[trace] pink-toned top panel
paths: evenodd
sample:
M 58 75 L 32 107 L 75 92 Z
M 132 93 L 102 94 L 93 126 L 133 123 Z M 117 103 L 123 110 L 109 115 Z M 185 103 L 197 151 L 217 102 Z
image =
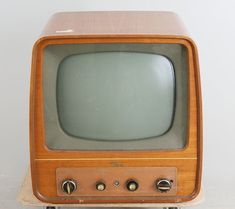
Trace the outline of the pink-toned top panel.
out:
M 187 36 L 187 33 L 184 26 L 181 21 L 177 15 L 171 12 L 151 12 L 137 11 L 139 12 L 125 11 L 121 12 L 115 11 L 117 12 L 67 12 L 57 13 L 52 16 L 48 22 L 41 36 L 63 36 L 90 35 L 159 35 L 182 36 Z

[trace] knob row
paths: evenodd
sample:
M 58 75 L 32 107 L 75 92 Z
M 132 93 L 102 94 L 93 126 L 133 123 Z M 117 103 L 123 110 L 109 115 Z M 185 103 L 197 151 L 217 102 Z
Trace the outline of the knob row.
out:
M 167 179 L 158 179 L 155 184 L 157 190 L 161 192 L 167 192 L 170 190 L 171 190 L 172 185 L 172 181 Z M 76 181 L 72 180 L 68 179 L 70 180 L 64 180 L 62 183 L 62 188 L 63 192 L 69 195 L 73 193 L 77 188 L 77 184 Z M 137 181 L 131 179 L 126 182 L 126 188 L 130 191 L 134 192 L 135 191 L 139 188 L 139 185 Z M 99 191 L 104 191 L 106 188 L 106 186 L 104 182 L 97 182 L 96 185 L 96 190 Z

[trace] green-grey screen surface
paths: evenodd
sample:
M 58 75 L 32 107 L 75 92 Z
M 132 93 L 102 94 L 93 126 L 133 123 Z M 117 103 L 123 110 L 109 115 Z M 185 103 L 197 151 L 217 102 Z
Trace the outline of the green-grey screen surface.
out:
M 157 54 L 134 52 L 99 52 L 93 53 L 77 54 L 65 57 L 59 65 L 57 77 L 57 108 L 59 120 L 61 127 L 67 134 L 81 138 L 99 140 L 131 140 L 147 138 L 159 136 L 165 133 L 171 126 L 174 110 L 175 77 L 172 63 L 165 57 Z

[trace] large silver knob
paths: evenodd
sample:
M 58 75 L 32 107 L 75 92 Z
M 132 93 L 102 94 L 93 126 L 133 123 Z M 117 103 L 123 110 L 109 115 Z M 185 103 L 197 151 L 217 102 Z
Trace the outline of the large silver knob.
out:
M 62 188 L 63 192 L 64 192 L 69 195 L 73 193 L 77 188 L 77 185 L 75 181 L 73 180 L 64 180 L 62 183 Z
M 172 184 L 170 180 L 166 179 L 160 179 L 156 181 L 156 187 L 158 191 L 163 192 L 169 192 L 167 191 L 171 190 Z

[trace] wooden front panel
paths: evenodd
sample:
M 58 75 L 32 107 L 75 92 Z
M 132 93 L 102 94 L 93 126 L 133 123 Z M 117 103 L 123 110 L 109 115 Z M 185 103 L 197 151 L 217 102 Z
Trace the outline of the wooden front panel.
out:
M 201 167 L 202 143 L 200 89 L 197 55 L 195 46 L 191 40 L 184 37 L 168 36 L 113 36 L 67 37 L 63 37 L 43 38 L 36 43 L 33 53 L 30 104 L 30 125 L 31 165 L 33 189 L 35 195 L 42 201 L 54 203 L 98 203 L 121 202 L 179 202 L 191 200 L 196 197 L 200 190 L 201 174 Z M 189 78 L 188 83 L 189 95 L 188 118 L 189 116 L 188 133 L 188 141 L 187 145 L 184 149 L 176 150 L 144 151 L 113 151 L 115 152 L 95 151 L 90 152 L 84 151 L 53 151 L 48 149 L 45 144 L 44 131 L 42 77 L 42 60 L 43 48 L 51 44 L 78 44 L 80 43 L 171 43 L 182 44 L 187 48 L 188 54 Z M 107 169 L 115 167 L 173 167 L 177 169 L 177 190 L 176 195 L 170 196 L 155 196 L 150 197 L 136 196 L 135 198 L 121 197 L 114 197 L 110 198 L 106 197 L 99 198 L 75 197 L 63 198 L 57 194 L 56 171 L 59 168 L 67 168 L 94 167 L 106 167 Z M 146 179 L 146 175 L 143 175 L 142 179 Z
M 79 168 L 58 168 L 56 171 L 57 193 L 60 196 L 76 196 L 80 197 L 87 196 L 103 196 L 107 197 L 112 196 L 126 196 L 124 197 L 133 196 L 171 196 L 176 194 L 177 188 L 177 177 L 176 179 L 177 172 L 176 168 L 168 167 L 113 167 L 107 168 L 103 167 L 94 167 L 90 168 L 84 167 Z M 73 179 L 78 184 L 77 189 L 71 195 L 67 195 L 62 189 L 63 180 Z M 156 189 L 156 181 L 160 179 L 166 179 L 172 182 L 172 186 L 169 192 L 163 193 Z M 137 190 L 133 192 L 128 190 L 126 187 L 126 182 L 129 180 L 135 180 L 139 186 Z M 96 188 L 96 183 L 101 181 L 105 183 L 106 187 L 104 191 L 98 191 Z M 115 185 L 115 182 L 119 182 L 120 185 Z
M 105 201 L 112 202 L 138 202 L 140 199 L 144 202 L 175 202 L 176 196 L 178 200 L 184 201 L 188 195 L 193 193 L 195 189 L 196 171 L 196 164 L 197 160 L 193 159 L 167 159 L 163 160 L 143 160 L 139 161 L 135 160 L 127 160 L 108 162 L 105 160 L 100 160 L 99 162 L 90 160 L 90 161 L 66 161 L 61 160 L 57 161 L 41 160 L 37 160 L 36 167 L 36 172 L 39 177 L 36 187 L 38 192 L 37 196 L 45 201 L 60 202 L 62 198 L 61 199 L 61 195 L 58 195 L 58 180 L 57 178 L 58 170 L 63 169 L 71 169 L 70 176 L 74 175 L 73 169 L 92 169 L 97 168 L 97 164 L 100 168 L 107 169 L 107 173 L 114 168 L 120 168 L 127 171 L 129 166 L 133 168 L 143 169 L 144 168 L 146 169 L 146 173 L 142 173 L 137 176 L 140 184 L 140 189 L 143 182 L 148 180 L 148 174 L 147 170 L 148 166 L 151 166 L 149 171 L 157 167 L 162 169 L 166 168 L 171 170 L 171 168 L 175 168 L 175 185 L 177 188 L 170 194 L 160 194 L 155 191 L 150 189 L 146 195 L 140 194 L 142 195 L 132 195 L 131 199 L 127 198 L 126 194 L 108 197 L 106 195 L 97 197 L 96 195 L 84 196 L 83 195 L 75 196 L 67 196 L 66 198 L 67 202 L 74 203 L 84 200 L 86 203 L 105 202 Z M 86 184 L 90 177 L 87 176 L 95 176 L 96 173 L 91 174 L 90 172 L 87 172 Z M 173 171 L 169 173 L 170 174 L 165 173 L 165 175 L 174 176 Z M 61 177 L 69 176 L 69 173 L 64 173 Z M 93 199 L 89 199 L 90 196 L 94 197 Z M 159 176 L 156 173 L 155 177 Z M 42 197 L 48 197 L 45 199 Z M 124 176 L 123 181 L 126 176 Z M 133 200 L 133 196 L 135 197 Z

